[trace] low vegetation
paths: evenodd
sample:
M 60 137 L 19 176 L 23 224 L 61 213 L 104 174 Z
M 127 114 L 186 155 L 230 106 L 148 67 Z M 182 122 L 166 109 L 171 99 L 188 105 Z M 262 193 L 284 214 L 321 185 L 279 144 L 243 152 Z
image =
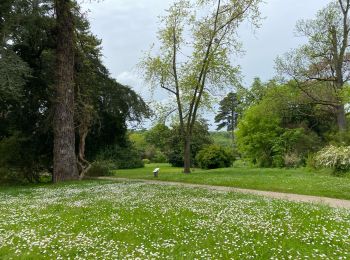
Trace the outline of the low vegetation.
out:
M 334 174 L 336 175 L 340 175 L 344 174 L 350 170 L 350 148 L 349 146 L 345 147 L 340 147 L 330 146 L 324 148 L 320 151 L 317 154 L 315 159 L 317 164 L 323 167 L 330 168 L 332 169 Z
M 350 214 L 348 210 L 333 209 L 323 206 L 289 202 L 233 193 L 224 193 L 212 191 L 136 183 L 84 182 L 63 185 L 10 188 L 0 191 L 0 259 L 116 259 L 246 259 L 250 258 L 271 259 L 346 259 L 350 257 L 350 243 L 349 239 L 350 221 Z

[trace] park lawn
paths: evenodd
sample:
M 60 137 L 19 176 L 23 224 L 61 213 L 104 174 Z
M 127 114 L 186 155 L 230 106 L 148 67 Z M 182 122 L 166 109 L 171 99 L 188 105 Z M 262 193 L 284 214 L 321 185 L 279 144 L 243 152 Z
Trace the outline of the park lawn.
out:
M 330 197 L 342 199 L 350 199 L 350 177 L 336 177 L 331 175 L 327 172 L 312 172 L 305 169 L 267 169 L 243 167 L 235 168 L 228 168 L 212 170 L 204 170 L 196 169 L 190 174 L 182 174 L 182 168 L 176 168 L 166 164 L 147 164 L 145 168 L 125 170 L 118 170 L 114 171 L 114 176 L 118 177 L 136 179 L 154 179 L 152 172 L 154 168 L 159 167 L 160 171 L 158 179 L 164 181 L 170 181 L 201 184 L 205 184 L 221 186 L 226 186 L 251 189 L 271 191 L 300 194 Z
M 227 259 L 350 259 L 350 210 L 334 209 L 322 205 L 290 202 L 231 192 L 220 192 L 203 189 L 155 185 L 136 182 L 82 181 L 84 182 L 54 185 L 5 188 L 0 190 L 0 259 Z

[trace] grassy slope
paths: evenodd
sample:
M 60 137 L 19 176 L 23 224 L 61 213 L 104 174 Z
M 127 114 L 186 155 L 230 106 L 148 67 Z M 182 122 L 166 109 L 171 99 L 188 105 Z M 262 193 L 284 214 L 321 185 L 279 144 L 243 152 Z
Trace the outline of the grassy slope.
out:
M 348 210 L 332 209 L 322 206 L 268 199 L 236 193 L 223 193 L 198 189 L 192 189 L 135 183 L 90 182 L 86 182 L 36 187 L 8 188 L 0 191 L 0 259 L 161 259 L 307 259 L 348 259 L 350 255 L 350 215 Z
M 142 169 L 122 170 L 115 171 L 115 176 L 127 178 L 153 179 L 152 170 L 157 167 L 161 168 L 158 180 L 203 184 L 223 186 L 228 186 L 253 189 L 283 192 L 290 193 L 331 197 L 345 199 L 350 199 L 350 177 L 335 177 L 326 173 L 318 172 L 310 172 L 303 169 L 292 169 L 288 170 L 282 169 L 268 169 L 246 168 L 231 168 L 205 171 L 197 169 L 193 173 L 186 175 L 181 173 L 182 168 L 173 168 L 166 164 L 151 164 Z

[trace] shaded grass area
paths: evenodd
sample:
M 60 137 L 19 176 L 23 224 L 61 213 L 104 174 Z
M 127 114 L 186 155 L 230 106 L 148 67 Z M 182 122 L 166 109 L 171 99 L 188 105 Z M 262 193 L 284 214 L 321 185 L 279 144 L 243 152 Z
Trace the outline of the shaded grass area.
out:
M 0 259 L 128 259 L 307 259 L 346 259 L 350 257 L 350 211 L 303 203 L 296 203 L 236 193 L 225 193 L 213 191 L 137 183 L 119 183 L 99 181 L 83 181 L 85 182 L 43 186 L 10 188 L 0 191 Z
M 336 177 L 331 175 L 327 172 L 312 172 L 305 169 L 268 169 L 241 167 L 237 168 L 230 168 L 210 170 L 204 170 L 196 169 L 190 174 L 182 174 L 182 168 L 174 168 L 167 164 L 148 164 L 145 168 L 126 170 L 120 170 L 114 171 L 114 176 L 118 177 L 136 179 L 154 179 L 152 172 L 154 168 L 159 167 L 160 171 L 158 179 L 165 181 L 172 181 L 199 184 L 204 184 L 252 189 L 290 193 L 330 197 L 342 199 L 350 199 L 350 177 Z

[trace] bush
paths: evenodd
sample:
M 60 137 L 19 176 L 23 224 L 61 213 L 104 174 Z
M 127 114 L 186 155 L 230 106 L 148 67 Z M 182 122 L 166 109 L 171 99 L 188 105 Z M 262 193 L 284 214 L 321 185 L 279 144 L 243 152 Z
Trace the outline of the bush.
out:
M 22 133 L 18 132 L 14 132 L 11 136 L 4 138 L 0 140 L 0 162 L 1 174 L 0 178 L 2 182 L 16 182 L 20 183 L 25 182 L 40 182 L 40 173 L 47 170 L 46 160 L 45 156 L 39 156 L 34 146 L 32 145 L 30 137 L 25 137 Z
M 140 168 L 144 167 L 144 164 L 137 150 L 131 145 L 130 145 L 126 147 L 121 147 L 117 145 L 113 145 L 115 146 L 111 146 L 107 147 L 98 154 L 96 158 L 97 161 L 108 161 L 109 168 L 114 170 L 119 169 L 127 169 Z
M 167 158 L 165 154 L 160 151 L 157 151 L 154 156 L 152 160 L 152 162 L 157 163 L 165 163 L 167 162 Z
M 91 167 L 87 173 L 86 172 L 86 176 L 94 177 L 103 176 L 108 176 L 112 175 L 112 173 L 110 167 L 110 162 L 106 161 L 97 161 L 93 163 L 92 163 Z
M 22 184 L 27 183 L 27 180 L 22 172 L 17 170 L 12 169 L 3 167 L 0 167 L 0 184 L 13 184 L 11 185 L 18 184 Z
M 317 168 L 316 155 L 312 153 L 309 153 L 307 158 L 306 161 L 306 167 L 313 170 L 316 170 Z
M 199 167 L 204 169 L 208 169 L 223 168 L 232 166 L 233 160 L 234 162 L 234 157 L 232 153 L 229 149 L 216 145 L 210 145 L 199 152 L 196 157 L 196 161 Z
M 183 167 L 184 165 L 183 151 L 180 149 L 173 148 L 175 149 L 171 151 L 168 156 L 168 162 L 172 165 L 170 166 L 177 167 Z
M 350 146 L 342 146 L 338 147 L 331 145 L 329 146 L 324 148 L 317 153 L 315 159 L 318 166 L 332 169 L 334 174 L 337 175 L 341 175 L 350 170 Z
M 148 159 L 144 159 L 142 160 L 144 164 L 150 164 L 150 160 Z
M 289 153 L 284 155 L 284 166 L 288 168 L 295 168 L 299 167 L 302 163 L 302 160 L 298 154 L 294 153 Z

